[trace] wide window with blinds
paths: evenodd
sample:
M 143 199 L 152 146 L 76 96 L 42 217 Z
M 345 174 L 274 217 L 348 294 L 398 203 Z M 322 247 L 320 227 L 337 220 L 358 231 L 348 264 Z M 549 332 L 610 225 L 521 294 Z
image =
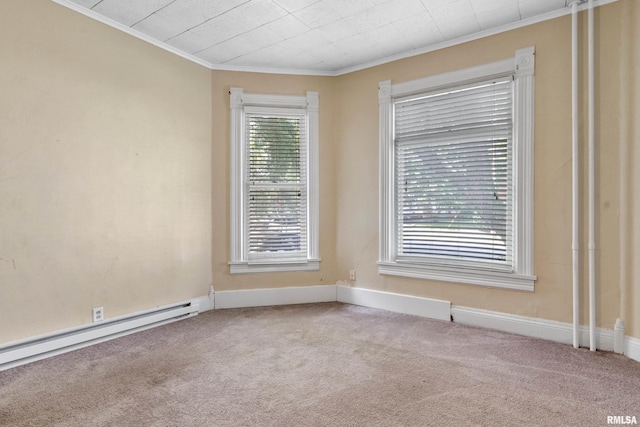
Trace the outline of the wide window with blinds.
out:
M 385 274 L 532 291 L 535 278 L 533 271 L 533 136 L 534 48 L 526 48 L 516 52 L 515 58 L 404 83 L 381 82 L 379 89 L 380 113 L 380 244 L 379 273 Z
M 439 261 L 461 261 L 491 268 L 511 268 L 513 190 L 512 185 L 512 78 L 504 78 L 419 95 L 396 101 L 394 106 L 395 128 L 397 216 L 398 220 L 398 257 L 432 258 Z
M 238 88 L 232 88 L 230 92 L 231 122 L 231 250 L 230 273 L 244 273 L 309 270 L 319 269 L 318 246 L 318 98 L 316 92 L 307 92 L 307 96 L 288 96 L 249 94 Z

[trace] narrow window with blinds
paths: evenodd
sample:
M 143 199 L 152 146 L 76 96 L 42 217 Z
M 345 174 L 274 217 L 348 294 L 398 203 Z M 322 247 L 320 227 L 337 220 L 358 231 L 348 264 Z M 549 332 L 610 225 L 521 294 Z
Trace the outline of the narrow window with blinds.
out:
M 378 273 L 429 280 L 469 284 L 526 291 L 533 291 L 536 278 L 534 274 L 533 191 L 534 176 L 533 157 L 535 47 L 517 49 L 514 57 L 465 69 L 394 84 L 389 80 L 380 82 L 378 89 L 380 125 L 380 212 Z
M 230 110 L 230 274 L 299 271 L 315 271 L 320 269 L 319 246 L 319 176 L 318 153 L 319 129 L 319 100 L 317 92 L 309 91 L 305 96 L 244 93 L 243 88 L 231 88 L 229 92 Z
M 307 255 L 306 229 L 307 217 L 306 142 L 306 128 L 304 115 L 283 112 L 279 113 L 274 112 L 268 113 L 247 113 L 245 117 L 247 144 L 246 192 L 248 211 L 248 238 L 249 261 L 278 257 L 289 259 L 306 259 Z
M 394 106 L 395 127 L 397 218 L 397 253 L 399 258 L 422 259 L 432 262 L 453 262 L 508 270 L 512 269 L 513 194 L 512 183 L 512 79 L 508 77 L 500 80 L 492 80 L 397 100 Z

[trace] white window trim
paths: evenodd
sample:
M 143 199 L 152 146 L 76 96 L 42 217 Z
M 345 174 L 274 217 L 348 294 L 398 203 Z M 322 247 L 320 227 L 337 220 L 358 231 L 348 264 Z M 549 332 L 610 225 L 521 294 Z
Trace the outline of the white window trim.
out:
M 378 264 L 379 273 L 383 274 L 529 291 L 533 291 L 536 277 L 533 273 L 534 264 L 533 255 L 533 194 L 534 172 L 533 168 L 534 88 L 535 47 L 516 50 L 515 57 L 479 66 L 402 83 L 392 84 L 390 80 L 379 82 L 380 157 L 379 161 L 380 183 L 379 259 Z M 393 129 L 393 99 L 409 95 L 454 85 L 458 85 L 508 75 L 514 75 L 513 114 L 514 204 L 514 242 L 513 271 L 505 272 L 466 267 L 428 264 L 402 261 L 397 259 L 397 245 L 395 207 L 395 151 Z
M 319 100 L 317 92 L 307 92 L 305 96 L 272 95 L 244 93 L 243 88 L 231 88 L 230 93 L 230 242 L 230 270 L 231 274 L 242 273 L 305 271 L 319 270 L 320 263 L 319 252 L 319 177 L 318 154 L 319 130 Z M 245 167 L 244 106 L 291 108 L 305 111 L 307 115 L 308 136 L 307 165 L 308 170 L 307 225 L 307 259 L 302 261 L 298 259 L 266 259 L 249 263 L 248 256 L 246 213 L 244 175 Z

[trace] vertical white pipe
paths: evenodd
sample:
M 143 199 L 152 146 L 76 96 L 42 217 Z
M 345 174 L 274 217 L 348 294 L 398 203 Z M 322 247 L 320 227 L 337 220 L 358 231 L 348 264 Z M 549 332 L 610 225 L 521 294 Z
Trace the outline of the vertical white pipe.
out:
M 575 1 L 571 4 L 572 10 L 572 227 L 573 275 L 573 348 L 579 348 L 579 152 L 578 129 L 578 18 L 578 7 L 579 1 Z
M 588 92 L 589 99 L 588 104 L 589 140 L 589 158 L 588 162 L 589 188 L 589 317 L 590 327 L 589 331 L 590 343 L 590 351 L 596 351 L 596 338 L 595 334 L 596 318 L 595 258 L 595 152 L 595 110 L 594 93 L 595 89 L 594 78 L 594 21 L 593 0 L 589 0 L 588 9 Z

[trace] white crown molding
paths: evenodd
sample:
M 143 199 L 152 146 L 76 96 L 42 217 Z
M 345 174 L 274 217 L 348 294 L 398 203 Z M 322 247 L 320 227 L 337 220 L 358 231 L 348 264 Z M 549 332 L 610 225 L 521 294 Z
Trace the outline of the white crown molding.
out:
M 478 32 L 457 38 L 430 45 L 423 48 L 408 51 L 358 65 L 337 70 L 333 75 L 338 76 L 370 68 L 399 60 L 408 58 L 466 43 L 505 32 L 510 31 L 567 15 L 571 14 L 571 7 L 564 7 L 566 8 L 554 11 L 494 28 Z M 599 7 L 610 3 L 614 3 L 620 0 L 595 0 L 594 7 Z M 578 9 L 580 11 L 587 9 L 588 5 L 586 3 L 581 5 Z
M 291 75 L 301 75 L 327 77 L 334 77 L 339 75 L 335 71 L 298 69 L 269 67 L 251 66 L 232 65 L 226 64 L 211 64 L 209 68 L 213 70 L 220 71 L 242 72 L 268 74 Z
M 213 69 L 214 65 L 197 57 L 172 46 L 168 44 L 155 39 L 143 33 L 132 28 L 117 22 L 111 19 L 98 14 L 89 9 L 79 6 L 79 5 L 68 0 L 51 0 L 51 1 L 95 20 L 109 26 L 142 40 L 162 49 L 179 56 L 185 59 L 205 67 L 209 69 Z
M 334 77 L 362 70 L 435 51 L 524 27 L 567 15 L 571 13 L 570 7 L 543 14 L 530 18 L 443 42 L 405 52 L 357 65 L 334 70 L 282 69 L 271 67 L 263 67 L 222 64 L 216 64 L 208 62 L 165 43 L 154 39 L 138 31 L 96 13 L 86 8 L 80 6 L 68 0 L 50 0 L 56 3 L 149 43 L 212 70 L 242 72 L 293 75 L 301 75 Z M 597 8 L 620 0 L 595 0 L 594 5 Z M 587 9 L 588 5 L 584 3 L 578 7 L 579 11 Z

